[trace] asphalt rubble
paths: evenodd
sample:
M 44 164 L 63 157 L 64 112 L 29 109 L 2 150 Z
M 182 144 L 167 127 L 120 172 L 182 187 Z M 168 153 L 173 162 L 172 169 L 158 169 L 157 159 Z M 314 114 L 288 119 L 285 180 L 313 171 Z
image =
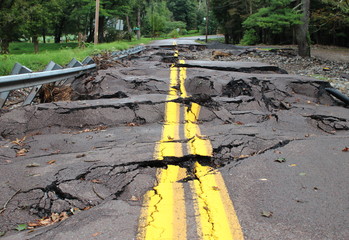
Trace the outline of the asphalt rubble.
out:
M 103 239 L 133 239 L 136 235 L 143 194 L 154 186 L 156 170 L 175 163 L 189 166 L 199 156 L 185 156 L 180 159 L 171 158 L 160 161 L 153 158 L 155 143 L 160 140 L 169 80 L 169 68 L 173 61 L 173 49 L 149 49 L 142 53 L 78 79 L 71 83 L 72 94 L 69 101 L 61 101 L 1 110 L 0 115 L 0 182 L 1 186 L 0 203 L 0 231 L 5 235 L 2 239 L 88 239 L 95 235 Z M 188 106 L 194 102 L 202 106 L 199 122 L 201 131 L 210 139 L 213 147 L 213 158 L 200 160 L 221 170 L 229 189 L 236 189 L 234 200 L 246 239 L 293 239 L 282 237 L 285 231 L 292 232 L 292 236 L 301 239 L 344 239 L 349 237 L 347 197 L 349 192 L 349 185 L 345 175 L 348 171 L 349 123 L 348 106 L 329 94 L 325 89 L 331 87 L 330 82 L 299 75 L 287 74 L 290 69 L 280 67 L 295 62 L 301 65 L 313 64 L 315 60 L 303 60 L 289 53 L 286 61 L 282 55 L 287 51 L 272 52 L 244 49 L 212 49 L 202 50 L 179 48 L 179 56 L 186 60 L 185 64 L 176 63 L 178 67 L 187 67 L 188 76 L 185 85 L 190 97 L 174 100 Z M 343 64 L 338 82 L 345 82 L 337 86 L 340 90 L 347 89 L 347 65 Z M 313 68 L 323 74 L 324 68 L 336 69 L 334 65 L 320 62 Z M 264 218 L 259 212 L 265 209 L 274 213 L 272 218 Z M 19 224 L 27 224 L 31 230 L 18 231 Z M 331 225 L 325 222 L 326 215 L 331 215 Z M 214 50 L 229 54 L 215 54 Z M 275 65 L 268 62 L 273 57 Z

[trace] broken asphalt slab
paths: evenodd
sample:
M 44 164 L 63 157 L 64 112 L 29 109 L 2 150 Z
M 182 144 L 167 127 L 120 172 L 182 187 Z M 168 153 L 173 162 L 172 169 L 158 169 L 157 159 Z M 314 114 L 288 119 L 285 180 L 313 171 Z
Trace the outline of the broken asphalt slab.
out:
M 0 214 L 1 232 L 7 232 L 3 239 L 87 239 L 95 237 L 99 239 L 135 239 L 137 234 L 138 221 L 145 192 L 154 187 L 156 170 L 181 161 L 192 161 L 190 155 L 177 160 L 157 161 L 153 156 L 156 142 L 160 140 L 169 80 L 169 65 L 163 58 L 172 55 L 173 51 L 150 49 L 138 57 L 129 60 L 127 65 L 101 70 L 89 77 L 75 81 L 72 85 L 76 101 L 40 104 L 1 112 L 0 171 L 1 194 L 0 205 L 7 208 Z M 202 134 L 209 138 L 213 147 L 213 157 L 206 163 L 221 170 L 236 210 L 246 239 L 347 239 L 349 180 L 345 177 L 349 166 L 347 152 L 342 151 L 349 144 L 349 110 L 340 102 L 329 95 L 325 89 L 330 84 L 310 78 L 279 73 L 276 68 L 257 63 L 211 62 L 196 62 L 186 61 L 187 72 L 186 89 L 190 97 L 173 100 L 187 106 L 194 102 L 202 106 L 199 123 Z M 69 213 L 69 218 L 53 225 L 17 233 L 13 231 L 18 225 L 63 212 Z M 269 218 L 261 216 L 262 211 L 273 212 Z M 274 162 L 279 158 L 285 158 L 285 162 Z M 194 238 L 195 231 L 189 230 Z

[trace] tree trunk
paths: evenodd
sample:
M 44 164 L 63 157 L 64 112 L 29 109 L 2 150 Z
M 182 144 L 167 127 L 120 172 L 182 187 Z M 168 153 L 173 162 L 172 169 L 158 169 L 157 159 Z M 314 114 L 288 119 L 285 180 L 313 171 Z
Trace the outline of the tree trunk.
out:
M 98 40 L 99 38 L 98 42 L 100 43 L 103 43 L 104 41 L 104 32 L 105 22 L 105 18 L 104 16 L 100 16 L 99 19 L 98 35 Z
M 129 37 L 128 35 L 128 40 L 131 41 L 132 39 L 132 28 L 130 22 L 129 16 L 127 14 L 126 17 L 126 21 Z
M 38 36 L 33 36 L 32 39 L 32 41 L 34 45 L 34 52 L 36 55 L 39 51 L 39 45 Z
M 6 39 L 1 39 L 1 50 L 0 54 L 9 54 L 9 47 L 10 41 Z
M 303 15 L 301 19 L 303 23 L 304 24 L 297 25 L 296 28 L 296 37 L 298 45 L 298 55 L 302 57 L 310 57 L 310 45 L 309 28 L 310 8 L 310 0 L 302 0 L 302 11 Z
M 43 39 L 43 43 L 46 43 L 46 31 L 47 30 L 43 29 L 42 34 Z
M 137 39 L 140 40 L 141 36 L 141 29 L 140 31 L 141 23 L 141 11 L 140 7 L 138 7 L 137 18 L 137 26 L 138 30 L 137 31 Z

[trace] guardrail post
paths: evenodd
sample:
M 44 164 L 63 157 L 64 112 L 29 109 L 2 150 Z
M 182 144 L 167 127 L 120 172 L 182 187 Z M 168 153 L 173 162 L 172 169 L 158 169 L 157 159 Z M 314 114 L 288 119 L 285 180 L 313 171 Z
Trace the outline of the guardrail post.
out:
M 32 71 L 28 68 L 18 63 L 16 63 L 13 68 L 11 72 L 11 75 L 22 74 L 27 73 L 31 73 Z M 9 95 L 10 91 L 6 91 L 8 92 L 1 92 L 0 95 L 0 108 L 2 108 L 5 104 Z
M 36 95 L 40 90 L 42 86 L 43 85 L 38 85 L 33 87 L 30 93 L 25 100 L 22 105 L 24 106 L 27 105 L 31 104 Z M 53 70 L 64 69 L 59 65 L 57 64 L 52 61 L 45 67 L 44 71 L 49 71 Z
M 82 66 L 82 63 L 77 60 L 74 58 L 69 62 L 70 63 L 66 66 L 69 68 L 79 67 Z

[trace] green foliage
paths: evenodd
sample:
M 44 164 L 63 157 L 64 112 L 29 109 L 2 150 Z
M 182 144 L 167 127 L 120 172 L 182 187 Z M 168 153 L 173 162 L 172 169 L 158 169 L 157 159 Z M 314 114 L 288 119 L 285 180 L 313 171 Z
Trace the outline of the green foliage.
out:
M 16 228 L 17 231 L 21 231 L 26 230 L 28 226 L 25 224 L 19 224 Z
M 197 28 L 197 15 L 198 13 L 197 2 L 192 0 L 172 0 L 167 2 L 168 9 L 173 13 L 173 17 L 175 21 L 179 21 L 183 22 L 187 25 L 188 29 L 193 29 Z
M 176 29 L 175 29 L 171 31 L 167 36 L 171 38 L 178 38 L 180 34 L 179 33 Z
M 259 37 L 254 29 L 247 29 L 249 30 L 245 31 L 243 38 L 240 43 L 243 45 L 253 45 L 257 44 L 260 40 Z
M 270 30 L 273 34 L 281 33 L 286 27 L 286 29 L 298 24 L 303 24 L 300 20 L 301 15 L 294 9 L 289 7 L 289 1 L 285 0 L 272 0 L 271 3 L 272 3 L 270 7 L 263 8 L 259 9 L 257 13 L 253 14 L 246 19 L 243 23 L 243 27 L 246 29 L 253 29 L 251 28 L 260 29 L 265 29 Z
M 166 25 L 171 20 L 172 14 L 168 8 L 167 9 L 166 1 L 154 1 L 156 2 L 151 2 L 149 6 L 146 10 L 145 23 L 144 31 L 149 34 L 150 34 L 154 37 L 155 36 L 159 36 L 164 33 L 165 33 L 165 29 Z
M 171 31 L 179 29 L 180 30 L 186 29 L 186 24 L 184 22 L 178 21 L 169 21 L 165 23 L 164 30 L 165 33 L 170 33 Z

